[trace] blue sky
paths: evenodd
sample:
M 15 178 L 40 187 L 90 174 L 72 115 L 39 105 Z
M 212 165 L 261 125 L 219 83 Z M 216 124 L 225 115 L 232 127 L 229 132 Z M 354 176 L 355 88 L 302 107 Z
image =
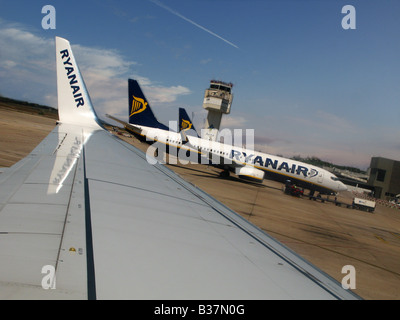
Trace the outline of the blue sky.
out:
M 338 164 L 355 166 L 366 169 L 372 156 L 381 156 L 400 160 L 400 40 L 400 2 L 396 0 L 363 0 L 353 1 L 325 0 L 174 0 L 98 1 L 92 0 L 70 1 L 0 1 L 0 95 L 56 106 L 54 36 L 66 37 L 71 43 L 97 112 L 103 119 L 106 113 L 127 119 L 128 108 L 127 81 L 129 77 L 139 80 L 159 120 L 167 124 L 169 120 L 177 120 L 179 107 L 184 107 L 193 114 L 196 127 L 201 128 L 206 114 L 202 107 L 203 94 L 212 78 L 234 83 L 232 113 L 224 117 L 222 126 L 231 128 L 254 129 L 256 148 L 271 154 L 313 156 Z M 48 3 L 56 8 L 56 30 L 43 30 L 41 8 Z M 346 5 L 353 5 L 356 11 L 356 29 L 342 29 L 342 7 Z

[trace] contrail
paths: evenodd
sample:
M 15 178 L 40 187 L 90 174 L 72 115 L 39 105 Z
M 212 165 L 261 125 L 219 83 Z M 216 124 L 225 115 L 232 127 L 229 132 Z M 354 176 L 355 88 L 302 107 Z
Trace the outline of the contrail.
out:
M 231 42 L 227 40 L 215 33 L 208 29 L 189 19 L 182 15 L 176 11 L 163 4 L 157 0 L 149 0 L 158 6 L 162 8 L 179 17 L 184 20 L 214 36 L 220 39 L 230 45 L 238 49 L 239 49 L 239 47 Z

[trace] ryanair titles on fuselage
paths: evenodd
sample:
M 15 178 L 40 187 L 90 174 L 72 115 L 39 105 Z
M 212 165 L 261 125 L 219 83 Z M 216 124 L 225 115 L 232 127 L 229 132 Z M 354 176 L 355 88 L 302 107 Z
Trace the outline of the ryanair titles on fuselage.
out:
M 66 60 L 62 62 L 64 64 L 68 79 L 70 79 L 69 83 L 71 88 L 73 92 L 72 93 L 75 99 L 76 104 L 76 108 L 84 105 L 84 100 L 82 95 L 80 86 L 79 86 L 74 66 L 73 65 L 69 56 L 69 52 L 67 48 L 64 50 L 60 51 L 61 57 L 62 60 Z
M 221 159 L 228 167 L 233 162 L 240 165 L 250 165 L 256 168 L 264 171 L 273 172 L 284 175 L 297 175 L 301 178 L 312 178 L 318 176 L 319 172 L 317 169 L 308 166 L 304 163 L 283 158 L 261 153 L 256 153 L 250 149 L 232 148 L 228 145 L 218 143 L 210 146 L 209 141 L 199 140 L 194 140 L 195 145 L 190 146 L 198 153 L 202 155 L 201 160 L 206 159 L 205 163 L 217 165 L 221 165 Z M 161 156 L 165 153 L 174 154 L 179 148 L 179 153 L 174 155 L 183 163 L 198 163 L 198 157 L 192 158 L 186 154 L 189 149 L 179 142 L 180 138 L 173 135 L 167 138 L 165 142 L 157 139 L 157 133 L 154 133 L 154 137 L 146 136 L 149 140 L 156 141 L 153 145 L 152 152 L 156 149 L 160 152 L 157 154 Z M 176 147 L 176 149 L 170 149 L 167 151 L 163 148 L 167 145 L 171 147 Z M 149 153 L 152 157 L 155 155 Z
M 285 161 L 280 161 L 277 159 L 272 159 L 268 157 L 264 157 L 264 158 L 260 155 L 249 154 L 249 155 L 245 152 L 232 149 L 230 155 L 230 159 L 240 162 L 251 164 L 261 169 L 268 170 L 272 169 L 278 171 L 294 174 L 300 175 L 304 175 L 304 177 L 313 177 L 318 175 L 318 171 L 314 169 L 310 169 L 304 166 L 294 163 L 290 164 Z

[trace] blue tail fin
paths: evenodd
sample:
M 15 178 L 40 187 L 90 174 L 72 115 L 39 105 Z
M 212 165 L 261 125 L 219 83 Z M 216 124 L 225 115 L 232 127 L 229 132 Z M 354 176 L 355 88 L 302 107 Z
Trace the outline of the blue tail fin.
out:
M 149 104 L 142 91 L 137 81 L 132 79 L 128 79 L 129 95 L 129 123 L 132 124 L 161 129 L 165 130 L 169 130 L 169 128 L 158 121 L 155 116 L 151 109 Z
M 197 135 L 198 135 L 193 123 L 189 117 L 185 109 L 183 108 L 179 108 L 179 131 L 185 130 L 184 131 L 191 129 L 195 131 Z

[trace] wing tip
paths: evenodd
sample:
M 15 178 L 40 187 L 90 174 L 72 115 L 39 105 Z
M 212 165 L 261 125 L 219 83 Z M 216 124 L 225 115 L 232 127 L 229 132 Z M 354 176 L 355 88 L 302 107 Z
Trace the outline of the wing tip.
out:
M 99 119 L 94 109 L 88 92 L 71 47 L 69 40 L 58 36 L 55 37 L 56 47 L 57 83 L 58 101 L 58 110 L 60 122 L 85 126 L 100 126 Z

